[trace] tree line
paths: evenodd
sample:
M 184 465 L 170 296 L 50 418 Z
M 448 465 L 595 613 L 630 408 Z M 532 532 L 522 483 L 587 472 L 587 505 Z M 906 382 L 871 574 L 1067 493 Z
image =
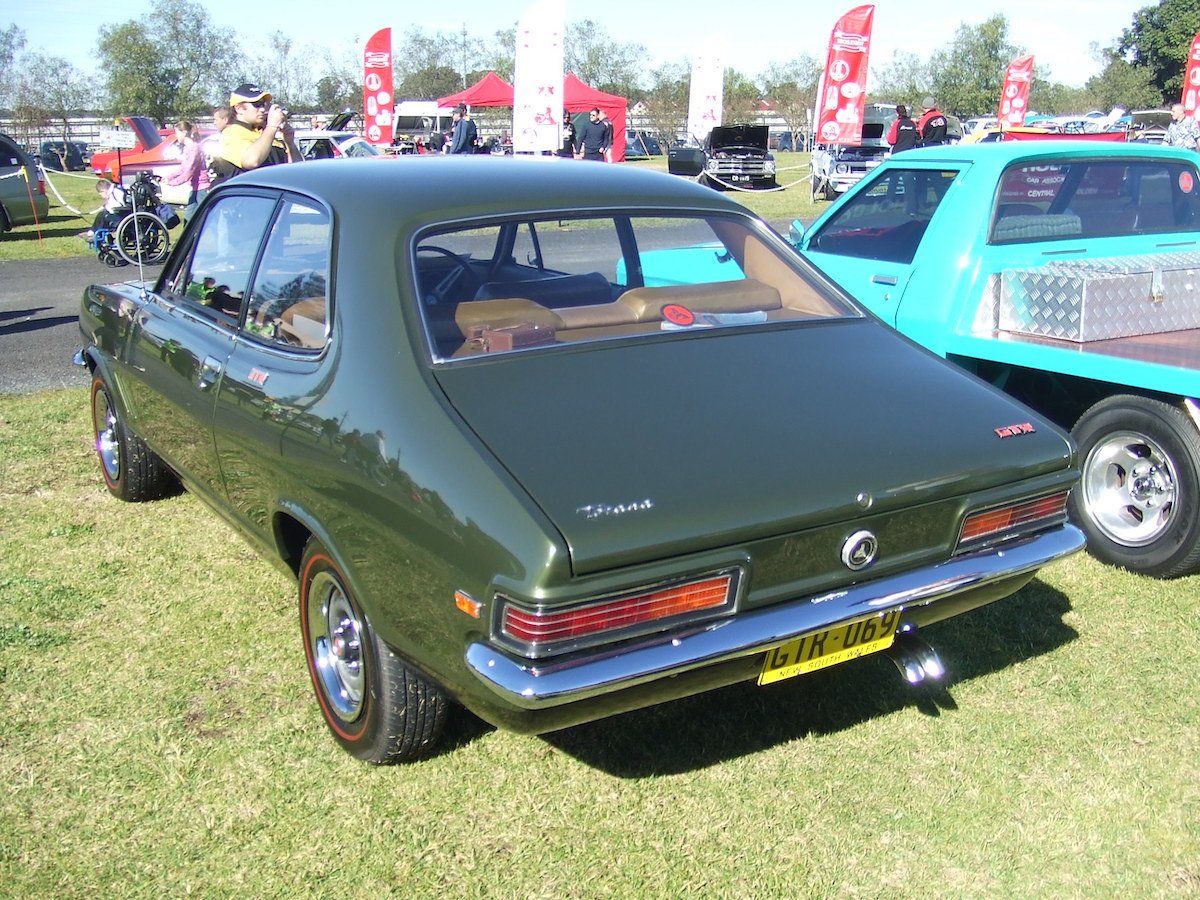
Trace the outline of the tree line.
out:
M 183 118 L 202 119 L 239 83 L 250 81 L 266 86 L 295 112 L 330 112 L 361 107 L 361 58 L 359 52 L 332 53 L 326 48 L 302 47 L 281 31 L 274 32 L 249 55 L 241 50 L 231 29 L 216 27 L 203 6 L 191 0 L 154 0 L 147 17 L 100 28 L 96 49 L 98 78 L 82 72 L 70 60 L 27 47 L 24 32 L 14 24 L 0 29 L 0 109 L 26 128 L 64 127 L 69 117 L 90 114 L 144 114 L 164 125 Z M 1192 37 L 1200 30 L 1200 0 L 1162 0 L 1139 10 L 1111 46 L 1090 48 L 1102 71 L 1080 88 L 1036 77 L 1030 91 L 1030 109 L 1053 114 L 1112 108 L 1156 108 L 1179 98 Z M 998 13 L 977 26 L 960 24 L 952 41 L 926 58 L 901 50 L 890 59 L 871 61 L 871 99 L 914 104 L 931 93 L 943 109 L 963 117 L 994 114 L 1006 65 L 1027 51 L 1010 40 L 1008 18 Z M 650 67 L 644 45 L 616 40 L 596 21 L 567 24 L 564 43 L 565 67 L 593 87 L 643 102 L 653 131 L 673 136 L 686 122 L 691 66 L 687 59 Z M 397 98 L 432 99 L 458 91 L 491 70 L 511 81 L 515 56 L 515 26 L 489 36 L 408 29 L 393 50 Z M 757 78 L 729 68 L 725 72 L 724 121 L 746 121 L 767 101 L 797 137 L 808 128 L 823 62 L 802 53 L 790 61 L 768 62 Z

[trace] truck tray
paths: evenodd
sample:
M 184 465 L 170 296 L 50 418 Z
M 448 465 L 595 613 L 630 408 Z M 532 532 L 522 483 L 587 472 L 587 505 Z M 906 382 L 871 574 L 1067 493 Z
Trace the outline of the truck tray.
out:
M 1200 328 L 1200 253 L 1189 252 L 1084 260 L 1061 260 L 1036 268 L 1006 270 L 1001 272 L 998 323 L 1001 330 L 1082 342 Z

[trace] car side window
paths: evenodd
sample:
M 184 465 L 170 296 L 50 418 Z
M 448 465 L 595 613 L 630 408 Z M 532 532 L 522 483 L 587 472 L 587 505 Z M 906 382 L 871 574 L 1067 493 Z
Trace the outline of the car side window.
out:
M 23 165 L 23 160 L 20 152 L 15 145 L 6 139 L 0 137 L 0 167 L 20 166 Z
M 250 280 L 253 265 L 277 201 L 269 197 L 233 195 L 224 197 L 208 208 L 202 226 L 180 268 L 169 281 L 169 292 L 177 299 L 213 314 L 228 323 L 235 323 L 239 317 L 244 296 Z
M 312 204 L 297 200 L 285 200 L 273 225 L 249 295 L 244 330 L 260 339 L 289 346 L 314 349 L 323 347 L 326 339 L 331 238 L 331 221 L 328 212 Z
M 957 174 L 955 170 L 908 169 L 892 168 L 874 179 L 870 185 L 844 201 L 809 243 L 809 249 L 819 252 L 907 264 L 911 262 L 928 225 Z

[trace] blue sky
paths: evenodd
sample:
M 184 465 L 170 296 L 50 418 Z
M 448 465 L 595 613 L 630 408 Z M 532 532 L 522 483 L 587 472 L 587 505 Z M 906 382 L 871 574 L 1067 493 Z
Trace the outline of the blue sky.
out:
M 852 0 L 828 2 L 785 0 L 682 0 L 676 3 L 615 0 L 594 4 L 565 0 L 567 22 L 576 24 L 588 18 L 602 25 L 612 39 L 645 45 L 654 63 L 688 60 L 714 30 L 726 35 L 725 63 L 754 78 L 769 62 L 784 62 L 806 52 L 821 60 L 830 31 L 837 18 L 857 4 Z M 909 50 L 926 60 L 933 49 L 950 41 L 960 23 L 976 25 L 999 12 L 1008 17 L 1011 40 L 1035 55 L 1038 75 L 1078 86 L 1098 72 L 1089 44 L 1111 45 L 1136 13 L 1154 0 L 1012 0 L 965 3 L 960 0 L 877 0 L 871 61 L 873 70 L 889 62 L 897 50 Z M 487 37 L 499 29 L 512 26 L 533 1 L 457 0 L 453 3 L 347 4 L 331 16 L 329 0 L 256 0 L 252 3 L 207 2 L 210 16 L 217 25 L 232 28 L 245 46 L 280 29 L 299 47 L 316 46 L 357 55 L 368 36 L 381 27 L 392 27 L 394 37 L 407 28 L 458 33 L 465 27 L 471 37 Z M 86 73 L 92 70 L 97 27 L 138 17 L 150 8 L 148 0 L 97 3 L 93 0 L 48 0 L 13 4 L 0 17 L 0 27 L 14 22 L 26 32 L 27 48 L 65 57 Z M 746 17 L 734 26 L 730 14 Z

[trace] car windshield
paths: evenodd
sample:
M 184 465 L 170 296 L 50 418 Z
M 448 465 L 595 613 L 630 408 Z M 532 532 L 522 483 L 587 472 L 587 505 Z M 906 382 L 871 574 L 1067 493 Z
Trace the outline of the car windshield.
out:
M 619 215 L 513 219 L 471 224 L 421 234 L 414 247 L 415 285 L 435 361 L 606 340 L 640 339 L 652 334 L 710 332 L 714 329 L 760 327 L 859 314 L 816 278 L 783 244 L 743 217 Z
M 363 140 L 352 139 L 341 144 L 340 147 L 344 155 L 348 157 L 374 157 L 383 155 L 382 151 L 375 146 Z

